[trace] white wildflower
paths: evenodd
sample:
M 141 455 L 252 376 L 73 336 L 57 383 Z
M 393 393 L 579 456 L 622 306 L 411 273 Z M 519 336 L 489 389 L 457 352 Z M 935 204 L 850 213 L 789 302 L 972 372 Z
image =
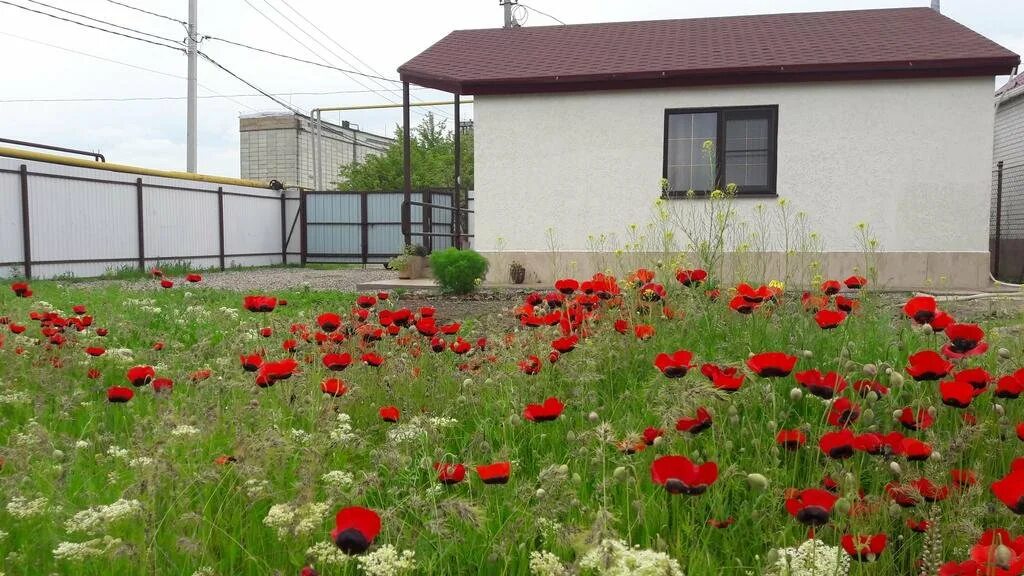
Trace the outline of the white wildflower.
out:
M 216 572 L 213 567 L 209 566 L 204 566 L 199 568 L 192 573 L 192 576 L 216 576 Z
M 848 556 L 837 547 L 830 546 L 819 540 L 808 540 L 796 548 L 777 549 L 778 559 L 774 565 L 769 567 L 768 574 L 772 576 L 846 576 L 850 569 L 850 561 Z
M 458 424 L 458 420 L 454 418 L 448 417 L 430 417 L 429 422 L 430 426 L 438 430 L 445 429 L 453 427 Z
M 55 559 L 73 561 L 81 561 L 106 555 L 121 544 L 121 540 L 108 536 L 83 542 L 61 542 L 52 552 Z
M 269 482 L 266 480 L 252 478 L 245 481 L 243 485 L 243 489 L 248 497 L 251 499 L 257 499 L 265 495 L 269 488 Z
M 88 441 L 84 440 L 78 440 L 75 444 L 75 448 L 79 450 L 81 450 L 86 449 L 90 447 L 90 443 Z
M 128 348 L 115 348 L 111 349 L 107 349 L 106 354 L 107 358 L 113 358 L 119 360 L 131 361 L 133 358 L 133 351 Z
M 127 459 L 129 455 L 129 450 L 111 445 L 107 451 L 107 455 L 113 458 L 123 459 Z
M 530 559 L 529 563 L 530 573 L 535 576 L 566 576 L 568 572 L 557 556 L 551 552 L 545 551 L 534 551 L 530 553 Z
M 176 437 L 188 437 L 198 435 L 201 431 L 196 427 L 185 424 L 181 424 L 183 425 L 179 425 L 170 431 L 170 435 Z
M 305 445 L 309 442 L 311 438 L 311 434 L 303 430 L 299 429 L 292 429 L 290 432 L 293 439 L 299 444 Z
M 415 552 L 410 550 L 399 551 L 391 545 L 387 544 L 370 553 L 357 557 L 358 563 L 367 576 L 397 576 L 410 573 L 416 569 Z
M 286 503 L 273 505 L 263 520 L 264 524 L 276 530 L 280 539 L 290 535 L 301 536 L 309 535 L 320 528 L 329 511 L 329 504 L 325 502 L 319 503 L 314 502 L 296 506 Z
M 334 428 L 331 429 L 329 435 L 331 441 L 340 444 L 345 444 L 355 440 L 356 436 L 352 431 L 351 418 L 348 414 L 342 413 L 337 414 L 337 422 Z
M 95 506 L 81 511 L 65 522 L 65 528 L 70 532 L 81 532 L 96 535 L 103 533 L 113 524 L 123 520 L 139 518 L 143 515 L 143 508 L 141 502 L 137 500 L 130 500 L 122 498 L 108 505 Z
M 0 393 L 0 405 L 9 405 L 28 404 L 32 398 L 27 393 L 20 391 L 5 391 Z
M 389 441 L 394 444 L 401 444 L 414 442 L 424 437 L 425 431 L 411 421 L 410 423 L 404 424 L 400 424 L 388 430 L 387 436 Z
M 580 567 L 603 576 L 682 576 L 683 572 L 678 562 L 665 553 L 629 546 L 624 541 L 605 539 L 597 546 L 586 553 L 580 562 Z
M 0 531 L 0 541 L 2 541 L 6 539 L 8 535 L 8 532 L 1 530 Z
M 128 463 L 129 467 L 139 469 L 147 468 L 153 465 L 155 461 L 153 458 L 143 456 L 130 459 Z
M 49 502 L 44 496 L 33 500 L 29 500 L 20 496 L 13 496 L 6 506 L 6 511 L 15 518 L 20 519 L 27 519 L 41 516 L 47 513 L 49 506 Z
M 344 490 L 352 486 L 354 482 L 354 478 L 351 473 L 339 470 L 332 470 L 322 475 L 321 480 L 326 487 L 334 491 L 339 491 Z
M 342 566 L 353 558 L 343 552 L 332 542 L 321 541 L 307 549 L 306 554 L 312 560 L 314 564 L 326 566 Z
M 220 307 L 219 309 L 220 313 L 233 319 L 237 319 L 239 315 L 239 310 L 237 309 L 226 307 Z

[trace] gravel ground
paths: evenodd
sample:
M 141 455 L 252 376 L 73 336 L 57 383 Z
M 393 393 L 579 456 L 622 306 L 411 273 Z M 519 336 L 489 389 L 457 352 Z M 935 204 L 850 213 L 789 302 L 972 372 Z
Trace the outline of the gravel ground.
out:
M 345 292 L 354 292 L 357 284 L 364 282 L 397 278 L 397 272 L 381 268 L 320 270 L 309 268 L 259 268 L 222 272 L 204 272 L 202 286 L 210 288 L 231 290 L 240 292 L 255 293 L 269 292 L 306 287 L 315 290 L 333 290 Z M 159 288 L 157 281 L 152 279 L 140 279 L 136 280 L 102 280 L 82 282 L 79 287 L 103 287 L 118 284 L 127 289 L 144 290 Z M 182 283 L 184 279 L 174 279 Z

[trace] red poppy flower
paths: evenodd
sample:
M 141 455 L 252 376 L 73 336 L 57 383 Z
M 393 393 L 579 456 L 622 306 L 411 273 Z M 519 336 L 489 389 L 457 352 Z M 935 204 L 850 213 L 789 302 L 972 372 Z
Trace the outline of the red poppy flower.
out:
M 816 312 L 827 307 L 829 300 L 827 296 L 821 295 L 813 295 L 809 292 L 804 291 L 801 297 L 801 302 L 805 311 Z
M 144 386 L 149 383 L 150 380 L 155 377 L 155 370 L 153 367 L 145 365 L 141 365 L 130 368 L 127 372 L 127 379 L 133 386 L 138 387 Z
M 201 282 L 203 278 L 200 274 L 194 273 L 190 273 L 185 276 L 186 281 L 192 283 L 196 283 Z
M 220 455 L 214 459 L 214 463 L 220 466 L 223 466 L 237 462 L 237 458 L 235 456 L 227 455 Z
M 885 490 L 888 496 L 899 506 L 905 508 L 911 508 L 916 506 L 920 501 L 920 493 L 914 486 L 907 484 L 902 484 L 892 482 L 885 484 Z
M 153 390 L 158 393 L 165 392 L 170 392 L 173 388 L 173 382 L 170 378 L 162 377 L 152 379 L 151 383 Z
M 712 518 L 707 521 L 708 525 L 714 528 L 719 529 L 723 529 L 727 528 L 735 523 L 735 518 L 730 516 L 724 520 L 720 520 Z
M 629 329 L 629 324 L 627 320 L 619 318 L 614 323 L 614 327 L 615 331 L 621 334 L 626 334 Z
M 321 386 L 321 391 L 325 394 L 335 397 L 343 396 L 348 390 L 346 384 L 341 380 L 337 378 L 329 378 L 322 381 Z
M 75 314 L 79 315 L 85 315 L 87 310 L 85 305 L 78 304 L 80 305 L 73 305 L 72 310 Z
M 1002 377 L 998 380 L 993 395 L 999 398 L 1016 399 L 1024 390 L 1024 382 L 1015 375 L 1007 375 Z
M 992 379 L 991 375 L 983 368 L 978 367 L 961 370 L 954 375 L 954 379 L 958 381 L 967 382 L 979 393 L 987 388 Z
M 943 404 L 956 408 L 965 408 L 969 406 L 975 395 L 975 389 L 970 383 L 954 380 L 950 381 L 944 381 L 940 383 L 939 388 Z
M 727 393 L 733 393 L 738 391 L 743 385 L 745 377 L 743 374 L 733 375 L 728 374 L 726 371 L 717 371 L 712 376 L 712 383 L 713 387 Z M 735 369 L 731 369 L 733 372 L 735 374 Z
M 845 459 L 854 455 L 854 445 L 855 437 L 853 432 L 849 428 L 845 428 L 839 431 L 830 432 L 823 434 L 819 440 L 819 447 L 822 453 L 831 458 L 838 459 Z
M 566 353 L 572 351 L 579 341 L 579 336 L 573 335 L 560 338 L 553 341 L 551 345 L 554 349 L 560 353 Z
M 654 272 L 648 269 L 640 268 L 633 272 L 627 276 L 627 281 L 637 287 L 638 287 L 651 282 L 655 276 Z
M 694 435 L 706 430 L 712 426 L 712 416 L 705 407 L 699 407 L 696 412 L 695 416 L 691 418 L 682 418 L 676 421 L 676 430 L 682 432 L 687 432 Z
M 954 469 L 949 472 L 955 486 L 959 488 L 969 488 L 977 483 L 977 475 L 973 470 L 965 469 Z
M 442 334 L 449 335 L 454 335 L 458 333 L 461 328 L 461 324 L 456 322 L 452 322 L 438 327 Z
M 844 281 L 846 287 L 852 290 L 856 290 L 862 288 L 867 285 L 868 279 L 862 276 L 852 275 Z
M 277 304 L 277 300 L 275 297 L 250 295 L 244 297 L 244 306 L 246 310 L 253 312 L 269 312 L 273 311 Z
M 101 376 L 101 372 L 98 369 L 94 368 L 90 368 L 87 373 L 87 377 L 91 379 L 97 379 Z
M 906 369 L 915 381 L 927 381 L 938 380 L 947 376 L 953 368 L 953 365 L 936 352 L 931 350 L 924 350 L 911 355 L 908 359 L 909 363 Z
M 906 523 L 907 527 L 912 531 L 918 533 L 925 533 L 929 530 L 930 526 L 930 522 L 924 519 L 918 520 L 907 518 Z M 943 571 L 939 574 L 945 574 Z
M 296 371 L 298 367 L 297 361 L 292 358 L 287 358 L 277 361 L 265 361 L 258 370 L 257 383 L 264 387 L 271 385 L 277 381 L 290 378 Z
M 13 322 L 8 325 L 8 328 L 12 334 L 21 334 L 25 332 L 27 326 Z
M 662 300 L 668 295 L 665 289 L 661 284 L 650 282 L 643 285 L 640 290 L 640 296 L 642 300 L 649 302 L 657 302 Z
M 558 418 L 562 413 L 564 409 L 564 404 L 555 397 L 550 397 L 545 400 L 543 404 L 528 404 L 523 411 L 523 417 L 529 421 L 538 422 L 552 421 Z
M 316 318 L 317 323 L 321 330 L 328 333 L 334 332 L 336 330 L 341 326 L 341 317 L 337 314 L 328 312 L 320 315 Z
M 134 393 L 131 388 L 115 386 L 112 386 L 107 389 L 107 401 L 113 403 L 125 403 L 132 399 Z
M 676 272 L 676 277 L 677 281 L 684 286 L 698 286 L 706 280 L 707 276 L 707 272 L 703 269 L 683 270 L 681 269 Z
M 942 311 L 938 311 L 935 315 L 934 319 L 930 322 L 931 327 L 934 332 L 943 332 L 947 327 L 955 322 L 955 319 L 950 315 Z
M 297 341 L 294 339 L 287 339 L 282 342 L 282 349 L 288 352 L 293 352 L 297 349 L 298 345 Z
M 541 370 L 542 364 L 539 358 L 535 355 L 531 355 L 527 359 L 521 360 L 518 364 L 519 370 L 528 375 L 537 375 Z
M 759 302 L 752 302 L 742 296 L 738 295 L 730 299 L 729 307 L 733 310 L 741 314 L 750 314 L 754 312 L 760 304 Z
M 934 417 L 928 410 L 923 408 L 919 409 L 915 412 L 911 407 L 904 407 L 900 413 L 899 422 L 906 428 L 914 431 L 925 430 L 931 427 L 934 423 Z
M 642 436 L 644 441 L 648 446 L 653 445 L 656 439 L 664 435 L 664 430 L 660 428 L 652 427 L 648 427 L 643 431 Z
M 87 347 L 85 350 L 88 355 L 93 357 L 97 357 L 102 356 L 106 352 L 105 348 L 101 347 Z
M 961 563 L 953 561 L 943 564 L 938 572 L 938 576 L 978 576 L 983 573 L 982 566 L 973 560 L 968 560 Z
M 812 369 L 795 374 L 795 380 L 812 394 L 824 399 L 831 399 L 837 394 L 841 393 L 847 388 L 847 383 L 843 377 L 835 372 L 829 372 L 823 375 L 816 369 Z
M 451 343 L 450 348 L 455 354 L 461 355 L 467 353 L 472 349 L 472 345 L 468 342 L 464 340 L 459 336 L 455 341 Z
M 866 535 L 856 535 L 846 534 L 841 537 L 841 544 L 844 550 L 855 560 L 865 562 L 873 562 L 881 555 L 885 548 L 887 541 L 887 536 L 884 534 Z
M 254 372 L 258 370 L 263 363 L 263 357 L 258 353 L 254 353 L 249 355 L 240 355 L 240 361 L 244 370 L 248 372 Z
M 670 354 L 664 353 L 660 353 L 656 356 L 654 364 L 666 377 L 673 378 L 680 378 L 686 375 L 691 368 L 692 352 L 685 350 L 678 350 Z
M 651 477 L 653 482 L 664 487 L 668 493 L 673 494 L 699 495 L 705 492 L 709 486 L 715 482 L 718 476 L 718 465 L 714 462 L 706 462 L 702 464 L 696 464 L 684 456 L 670 455 L 659 457 L 653 461 L 651 467 Z
M 400 417 L 400 413 L 397 407 L 393 406 L 387 406 L 379 408 L 379 415 L 382 420 L 386 422 L 394 423 L 398 422 Z
M 869 392 L 874 392 L 879 396 L 883 396 L 888 394 L 889 390 L 887 387 L 876 381 L 868 380 L 860 380 L 852 384 L 853 389 L 862 397 L 866 397 Z
M 777 444 L 790 451 L 795 451 L 805 444 L 807 439 L 805 434 L 801 431 L 797 429 L 782 429 L 776 435 L 775 440 Z
M 347 554 L 353 555 L 365 552 L 379 533 L 381 528 L 381 521 L 379 515 L 371 509 L 360 507 L 348 507 L 338 511 L 335 520 L 335 528 L 330 534 L 337 547 Z
M 356 304 L 361 308 L 367 309 L 371 308 L 376 305 L 377 301 L 375 297 L 371 295 L 359 295 L 356 300 Z
M 932 322 L 936 315 L 937 311 L 936 302 L 933 296 L 916 296 L 909 299 L 904 305 L 903 310 L 906 315 L 918 324 L 928 324 Z
M 480 465 L 476 466 L 476 471 L 479 477 L 484 484 L 506 484 L 510 476 L 510 462 L 506 461 L 487 465 Z
M 375 353 L 364 353 L 361 357 L 362 362 L 369 366 L 374 367 L 378 367 L 382 365 L 384 361 L 384 357 L 379 354 Z
M 928 443 L 912 438 L 903 438 L 895 452 L 898 455 L 902 455 L 909 461 L 923 461 L 928 459 L 932 453 L 932 448 Z
M 854 436 L 853 446 L 855 450 L 872 455 L 878 455 L 882 454 L 885 445 L 883 437 L 879 433 L 868 432 Z
M 554 284 L 555 289 L 566 295 L 571 295 L 581 286 L 577 280 L 570 278 L 557 280 Z
M 434 468 L 438 474 L 438 479 L 441 483 L 450 485 L 459 483 L 464 480 L 466 472 L 463 464 L 434 463 Z
M 788 513 L 802 523 L 814 527 L 825 525 L 829 522 L 833 507 L 839 497 L 823 489 L 811 488 L 798 491 L 790 497 L 786 499 L 785 506 Z
M 853 403 L 847 397 L 842 397 L 835 401 L 830 407 L 827 418 L 829 425 L 840 427 L 847 427 L 856 422 L 861 413 L 860 407 Z
M 833 329 L 839 326 L 846 319 L 847 315 L 845 312 L 822 309 L 815 314 L 815 320 L 819 327 L 825 330 Z
M 351 355 L 345 351 L 344 353 L 329 353 L 324 355 L 322 362 L 325 367 L 332 371 L 342 371 L 350 365 L 352 361 Z
M 104 337 L 108 335 L 108 329 L 104 328 L 97 328 L 96 331 L 97 336 Z
M 1004 477 L 992 483 L 991 488 L 994 495 L 1007 506 L 1010 510 L 1016 514 L 1024 514 L 1024 470 L 1020 467 L 1015 467 Z
M 985 531 L 978 542 L 972 547 L 970 552 L 971 560 L 978 565 L 974 572 L 970 572 L 971 575 L 986 576 L 1016 576 L 1024 573 L 1024 536 L 1012 537 L 1006 529 L 998 528 Z
M 174 284 L 175 283 L 171 280 L 165 278 L 160 281 L 160 286 L 165 289 L 168 289 L 173 288 Z
M 27 298 L 32 296 L 32 291 L 28 283 L 24 282 L 15 282 L 11 284 L 11 289 L 17 297 Z
M 955 323 L 945 328 L 945 333 L 950 341 L 942 347 L 942 353 L 948 358 L 958 358 L 983 354 L 988 348 L 988 344 L 983 341 L 984 332 L 979 326 L 972 324 Z
M 634 327 L 634 334 L 637 339 L 643 341 L 648 340 L 654 336 L 655 330 L 653 326 L 645 324 L 641 324 Z
M 764 378 L 788 376 L 797 362 L 797 358 L 780 352 L 764 352 L 756 355 L 748 359 L 746 363 L 749 368 L 759 376 Z
M 758 304 L 773 298 L 774 294 L 768 286 L 762 285 L 755 289 L 747 283 L 741 283 L 735 288 L 738 295 L 748 302 Z
M 859 307 L 859 302 L 844 296 L 839 295 L 835 297 L 835 305 L 837 309 L 843 312 L 850 313 L 854 312 Z
M 270 338 L 273 334 L 273 330 L 269 327 L 265 327 L 260 329 L 260 336 L 266 338 Z
M 717 301 L 720 296 L 721 292 L 718 288 L 712 289 L 706 291 L 705 294 L 708 299 L 713 302 Z
M 821 290 L 825 295 L 831 296 L 839 293 L 842 288 L 842 286 L 839 281 L 835 280 L 825 280 L 821 286 Z
M 928 478 L 918 478 L 910 482 L 910 485 L 914 487 L 921 495 L 924 500 L 930 503 L 939 502 L 948 498 L 949 492 L 948 486 L 934 484 Z
M 193 372 L 189 375 L 189 380 L 193 382 L 201 382 L 207 380 L 212 374 L 212 370 L 208 369 L 200 369 Z

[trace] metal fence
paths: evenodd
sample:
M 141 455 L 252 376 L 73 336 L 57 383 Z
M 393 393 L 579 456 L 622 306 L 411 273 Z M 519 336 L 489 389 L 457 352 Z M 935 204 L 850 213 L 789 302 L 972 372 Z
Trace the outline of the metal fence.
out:
M 991 269 L 994 277 L 1000 281 L 1016 283 L 1024 282 L 1024 164 L 1006 165 L 1000 160 L 993 174 L 992 207 L 990 226 L 990 241 Z
M 135 174 L 0 156 L 0 276 L 53 277 L 65 275 L 96 276 L 116 268 L 135 267 L 141 269 L 167 262 L 186 262 L 198 268 L 226 267 L 230 265 L 266 265 L 299 260 L 299 234 L 290 234 L 289 223 L 297 218 L 300 193 Z

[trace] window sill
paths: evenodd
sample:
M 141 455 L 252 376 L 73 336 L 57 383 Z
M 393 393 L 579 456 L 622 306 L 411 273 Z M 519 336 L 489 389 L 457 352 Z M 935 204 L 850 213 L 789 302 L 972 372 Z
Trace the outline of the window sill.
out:
M 696 192 L 691 196 L 685 192 L 680 193 L 671 193 L 663 194 L 659 197 L 664 200 L 694 200 L 709 199 L 712 195 L 707 192 Z M 763 199 L 778 198 L 778 194 L 773 192 L 759 192 L 757 193 L 736 193 L 733 197 L 734 200 L 749 199 Z

